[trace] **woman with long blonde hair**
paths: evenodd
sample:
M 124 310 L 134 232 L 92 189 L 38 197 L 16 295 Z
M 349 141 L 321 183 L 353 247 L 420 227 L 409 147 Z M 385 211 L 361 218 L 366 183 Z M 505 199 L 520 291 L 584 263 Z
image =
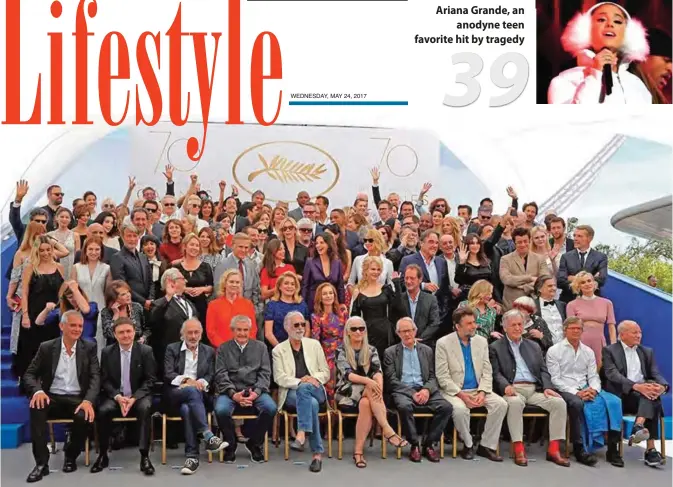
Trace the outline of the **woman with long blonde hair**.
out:
M 378 230 L 374 229 L 367 230 L 363 241 L 367 254 L 357 256 L 353 261 L 350 274 L 348 281 L 348 285 L 351 291 L 353 287 L 362 279 L 363 273 L 363 262 L 369 256 L 375 256 L 379 257 L 381 261 L 382 269 L 379 279 L 381 284 L 388 284 L 394 287 L 392 279 L 394 272 L 394 267 L 392 261 L 385 257 L 384 253 L 386 246 L 384 238 Z
M 556 264 L 556 260 L 555 258 L 559 249 L 553 250 L 550 244 L 549 235 L 545 226 L 536 226 L 531 231 L 531 243 L 530 252 L 543 256 L 549 270 L 549 275 L 555 276 L 557 272 Z
M 462 218 L 456 218 L 448 215 L 444 217 L 441 226 L 441 235 L 452 235 L 454 243 L 457 249 L 462 239 L 462 224 L 466 224 Z
M 358 408 L 353 459 L 357 468 L 365 468 L 367 463 L 364 457 L 364 446 L 375 419 L 380 426 L 385 439 L 394 447 L 407 447 L 408 442 L 397 435 L 388 422 L 386 408 L 383 398 L 383 376 L 381 362 L 376 348 L 368 343 L 367 323 L 361 317 L 351 317 L 346 323 L 342 347 L 336 351 L 337 382 L 335 399 L 338 405 Z
M 280 231 L 279 238 L 283 244 L 285 251 L 284 263 L 292 265 L 298 276 L 303 276 L 305 264 L 308 258 L 309 252 L 308 248 L 299 242 L 297 236 L 298 229 L 296 221 L 290 217 L 286 217 L 282 222 L 280 226 Z
M 492 299 L 493 289 L 493 285 L 489 282 L 483 279 L 475 282 L 470 288 L 467 299 L 459 304 L 459 307 L 470 307 L 474 312 L 477 325 L 476 333 L 490 341 L 501 338 L 503 335 L 499 332 L 495 331 L 495 326 L 496 318 L 502 311 L 501 307 Z

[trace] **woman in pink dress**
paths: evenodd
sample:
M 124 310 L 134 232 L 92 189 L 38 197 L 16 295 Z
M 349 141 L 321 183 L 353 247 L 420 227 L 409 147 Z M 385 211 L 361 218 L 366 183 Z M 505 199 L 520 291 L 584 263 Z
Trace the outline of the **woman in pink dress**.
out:
M 616 322 L 612 301 L 595 295 L 597 284 L 592 275 L 584 270 L 576 275 L 571 285 L 573 292 L 579 296 L 567 305 L 567 317 L 578 317 L 583 320 L 584 328 L 581 341 L 594 351 L 598 368 L 601 368 L 602 349 L 606 344 L 604 329 L 607 324 L 611 344 L 617 343 Z

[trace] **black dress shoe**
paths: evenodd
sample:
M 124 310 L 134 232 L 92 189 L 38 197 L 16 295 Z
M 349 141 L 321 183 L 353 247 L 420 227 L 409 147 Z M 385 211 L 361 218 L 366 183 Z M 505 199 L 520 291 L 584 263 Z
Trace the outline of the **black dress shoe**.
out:
M 477 448 L 476 453 L 477 455 L 488 459 L 494 462 L 502 462 L 503 458 L 494 451 L 481 445 Z
M 598 460 L 596 456 L 588 453 L 583 449 L 575 449 L 574 453 L 576 458 L 579 463 L 589 466 L 595 466 Z
M 475 457 L 474 451 L 474 447 L 464 447 L 462 451 L 460 453 L 461 457 L 466 460 L 473 460 Z
M 624 467 L 624 462 L 622 457 L 620 456 L 618 451 L 608 451 L 606 454 L 606 460 L 612 465 L 620 468 Z
M 77 470 L 77 467 L 76 460 L 71 458 L 65 458 L 62 470 L 63 473 L 69 473 L 73 472 Z
M 36 465 L 30 473 L 27 478 L 28 483 L 38 482 L 38 481 L 42 480 L 43 476 L 49 475 L 49 469 L 48 465 Z
M 91 467 L 90 470 L 91 473 L 98 473 L 109 466 L 109 457 L 106 455 L 100 455 L 95 461 Z
M 320 459 L 314 458 L 311 463 L 309 467 L 309 471 L 312 472 L 317 473 L 321 471 L 322 469 L 322 460 Z
M 140 469 L 146 476 L 150 476 L 155 474 L 155 469 L 150 460 L 149 457 L 143 457 L 142 456 L 140 465 Z

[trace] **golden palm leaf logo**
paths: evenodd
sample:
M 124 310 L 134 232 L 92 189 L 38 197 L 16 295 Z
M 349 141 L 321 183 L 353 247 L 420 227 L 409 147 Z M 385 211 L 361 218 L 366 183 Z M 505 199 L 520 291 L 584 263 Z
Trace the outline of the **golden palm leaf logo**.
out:
M 312 182 L 321 179 L 323 173 L 327 171 L 324 164 L 318 164 L 302 163 L 297 161 L 289 160 L 285 157 L 276 154 L 269 163 L 261 153 L 257 155 L 263 166 L 261 169 L 251 172 L 248 176 L 248 181 L 251 182 L 259 176 L 266 173 L 271 179 L 284 183 L 291 182 Z

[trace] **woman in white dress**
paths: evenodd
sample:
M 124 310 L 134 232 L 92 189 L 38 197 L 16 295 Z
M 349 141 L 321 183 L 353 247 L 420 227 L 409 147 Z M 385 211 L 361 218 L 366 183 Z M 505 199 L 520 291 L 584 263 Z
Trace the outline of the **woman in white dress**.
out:
M 70 278 L 77 281 L 80 287 L 89 298 L 89 301 L 95 302 L 100 310 L 104 309 L 106 305 L 105 296 L 105 288 L 111 281 L 110 266 L 100 261 L 103 245 L 101 239 L 94 237 L 89 237 L 84 242 L 79 263 L 75 264 L 72 269 Z M 98 348 L 98 355 L 100 360 L 101 351 L 106 342 L 103 333 L 103 328 L 101 322 L 101 314 L 99 313 L 95 337 Z
M 80 239 L 75 237 L 74 231 L 69 228 L 72 221 L 72 215 L 69 209 L 62 207 L 55 213 L 56 230 L 50 232 L 47 234 L 53 237 L 69 251 L 68 255 L 59 259 L 59 263 L 63 264 L 64 270 L 64 275 L 69 277 L 74 261 L 75 253 L 80 249 Z

